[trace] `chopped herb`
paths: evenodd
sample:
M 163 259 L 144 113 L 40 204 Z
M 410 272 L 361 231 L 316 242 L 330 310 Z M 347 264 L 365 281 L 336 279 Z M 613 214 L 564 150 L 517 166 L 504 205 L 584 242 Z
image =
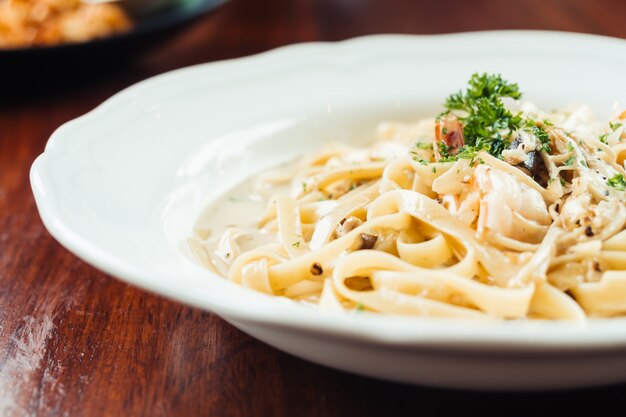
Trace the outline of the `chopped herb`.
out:
M 485 161 L 481 158 L 472 158 L 470 161 L 469 165 L 470 167 L 474 167 L 477 164 L 485 164 Z
M 411 151 L 412 159 L 417 162 L 423 165 L 426 165 L 430 163 L 429 161 L 420 157 L 420 155 L 419 155 L 413 151 Z
M 548 133 L 542 128 L 536 125 L 535 121 L 529 119 L 526 121 L 526 125 L 525 130 L 530 133 L 534 135 L 540 141 L 542 145 L 541 150 L 548 153 L 552 152 L 550 145 L 549 146 L 550 140 Z
M 625 180 L 623 175 L 621 174 L 616 174 L 615 176 L 607 180 L 607 184 L 611 187 L 615 188 L 617 190 L 622 191 L 626 190 L 626 180 Z
M 356 311 L 363 311 L 365 307 L 364 306 L 362 303 L 358 303 L 355 308 Z
M 415 144 L 415 149 L 411 149 L 409 153 L 412 157 L 412 159 L 421 164 L 424 165 L 428 164 L 430 162 L 427 160 L 422 158 L 420 154 L 415 150 L 418 149 L 428 149 L 432 150 L 434 148 L 433 147 L 432 143 L 423 143 L 419 142 Z
M 566 166 L 571 166 L 575 163 L 576 159 L 576 157 L 574 156 L 572 156 L 566 160 L 564 164 Z
M 421 149 L 428 150 L 432 150 L 433 148 L 433 144 L 431 143 L 421 142 L 417 142 L 415 145 L 416 148 Z
M 441 141 L 442 142 L 438 142 L 438 150 L 442 158 L 454 158 L 454 157 L 450 155 L 450 151 L 449 147 L 445 142 Z
M 543 122 L 544 125 L 549 126 L 553 126 L 553 124 L 550 120 L 546 119 L 544 119 Z
M 445 126 L 442 130 L 442 134 L 444 134 L 444 135 L 449 133 L 449 131 Z
M 570 152 L 574 151 L 573 145 L 569 142 L 567 144 L 567 150 Z
M 431 170 L 433 173 L 436 173 L 437 171 L 436 167 L 434 165 Z
M 300 245 L 300 241 L 296 241 L 298 242 L 295 242 L 291 245 L 294 247 L 298 248 Z
M 624 125 L 621 123 L 615 123 L 609 122 L 609 126 L 612 131 L 611 133 L 613 133 L 619 128 Z M 606 134 L 602 134 L 599 138 L 600 142 L 601 142 L 608 145 L 608 141 L 607 141 L 609 134 L 610 133 L 604 133 Z
M 302 189 L 304 193 L 307 193 L 307 186 L 306 182 L 302 182 Z
M 587 164 L 586 160 L 582 159 L 579 162 L 581 166 L 588 168 L 588 164 Z
M 465 159 L 474 159 L 480 151 L 481 150 L 474 147 L 468 146 L 464 146 L 466 147 L 461 148 L 460 152 L 456 155 L 458 158 Z
M 608 141 L 607 140 L 608 134 L 604 134 L 599 137 L 600 142 L 601 142 L 608 145 Z
M 548 179 L 547 184 L 550 184 L 556 181 L 558 179 L 555 177 L 551 177 L 553 178 Z
M 561 184 L 563 187 L 566 183 L 564 179 L 563 178 L 559 178 Z

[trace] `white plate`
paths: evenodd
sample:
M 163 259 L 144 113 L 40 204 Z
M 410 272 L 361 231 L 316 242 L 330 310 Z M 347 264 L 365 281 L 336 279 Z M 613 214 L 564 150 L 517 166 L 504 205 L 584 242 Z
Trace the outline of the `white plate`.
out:
M 487 32 L 437 36 L 372 36 L 334 44 L 315 43 L 291 46 L 253 57 L 191 67 L 146 80 L 114 96 L 92 112 L 57 129 L 31 170 L 31 181 L 39 211 L 48 230 L 62 244 L 90 264 L 129 283 L 214 312 L 242 330 L 271 345 L 314 362 L 358 373 L 403 382 L 474 389 L 541 389 L 596 385 L 626 380 L 626 320 L 620 319 L 591 322 L 584 326 L 561 323 L 515 322 L 500 324 L 478 324 L 459 321 L 389 317 L 361 314 L 329 316 L 290 302 L 246 290 L 206 271 L 186 255 L 181 244 L 204 206 L 243 178 L 335 139 L 352 141 L 367 140 L 377 122 L 386 118 L 409 120 L 437 113 L 445 96 L 463 87 L 473 71 L 501 72 L 505 78 L 518 82 L 528 98 L 547 108 L 558 107 L 577 100 L 589 103 L 602 115 L 608 115 L 616 99 L 626 104 L 626 42 L 603 37 L 547 32 Z

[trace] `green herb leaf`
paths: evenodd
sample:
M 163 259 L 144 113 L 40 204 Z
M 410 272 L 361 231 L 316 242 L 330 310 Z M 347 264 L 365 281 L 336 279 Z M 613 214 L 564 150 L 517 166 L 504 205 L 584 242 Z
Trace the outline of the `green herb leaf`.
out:
M 429 161 L 421 158 L 419 156 L 415 155 L 413 155 L 413 160 L 421 164 L 422 165 L 428 165 L 429 163 Z
M 621 174 L 616 174 L 615 176 L 607 180 L 607 184 L 611 187 L 615 188 L 617 190 L 621 191 L 625 191 L 626 189 L 626 180 L 625 180 L 623 175 Z
M 526 122 L 525 130 L 533 135 L 540 141 L 542 145 L 541 150 L 550 154 L 552 150 L 549 144 L 550 142 L 550 138 L 546 130 L 541 127 L 537 126 L 536 121 L 529 119 Z
M 576 159 L 576 157 L 574 156 L 572 156 L 566 160 L 564 164 L 566 166 L 571 166 L 575 163 Z
M 418 142 L 415 145 L 416 148 L 421 149 L 427 150 L 431 150 L 433 149 L 433 145 L 432 143 Z

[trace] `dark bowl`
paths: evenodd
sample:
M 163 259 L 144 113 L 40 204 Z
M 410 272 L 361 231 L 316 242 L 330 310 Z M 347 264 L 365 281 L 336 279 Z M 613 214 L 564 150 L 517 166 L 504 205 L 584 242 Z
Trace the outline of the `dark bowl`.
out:
M 134 55 L 147 50 L 187 24 L 211 11 L 227 0 L 181 0 L 171 6 L 152 13 L 136 20 L 134 28 L 127 32 L 82 43 L 64 44 L 53 46 L 0 50 L 0 75 L 15 75 L 19 76 L 52 74 L 70 71 L 75 72 L 97 67 L 116 65 Z

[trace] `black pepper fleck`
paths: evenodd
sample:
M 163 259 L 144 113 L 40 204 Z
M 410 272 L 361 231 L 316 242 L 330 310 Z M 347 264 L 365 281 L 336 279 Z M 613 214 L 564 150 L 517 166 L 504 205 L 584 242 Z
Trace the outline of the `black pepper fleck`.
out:
M 319 275 L 323 274 L 323 270 L 321 265 L 317 262 L 313 264 L 312 265 L 310 269 L 311 274 L 315 276 L 319 276 Z

